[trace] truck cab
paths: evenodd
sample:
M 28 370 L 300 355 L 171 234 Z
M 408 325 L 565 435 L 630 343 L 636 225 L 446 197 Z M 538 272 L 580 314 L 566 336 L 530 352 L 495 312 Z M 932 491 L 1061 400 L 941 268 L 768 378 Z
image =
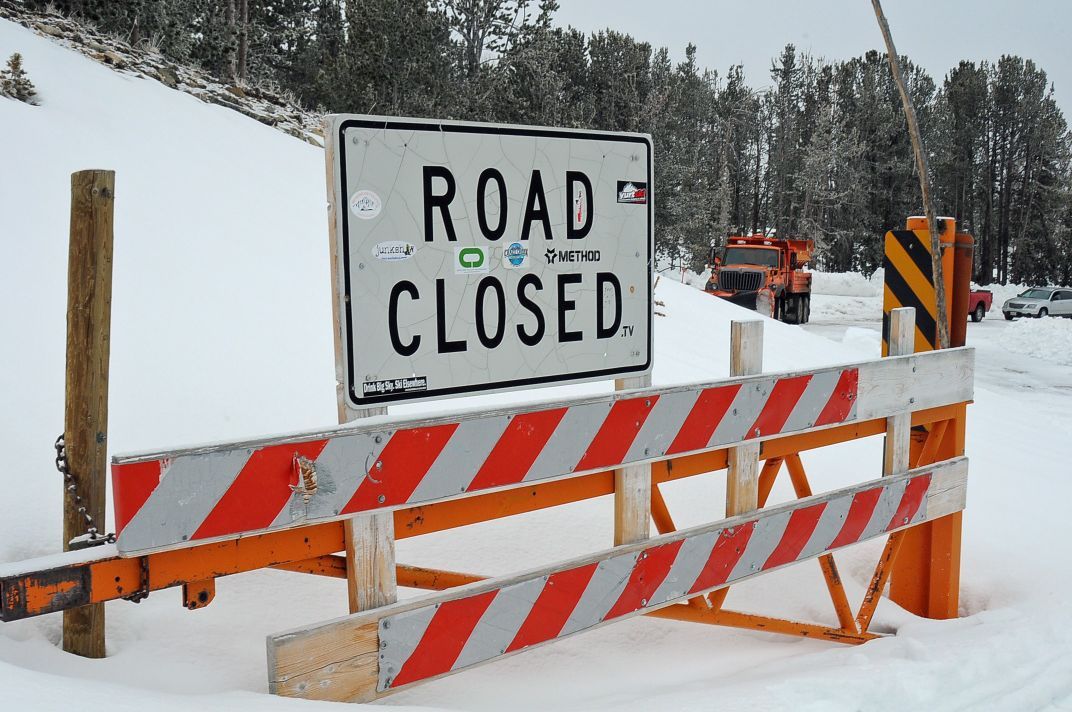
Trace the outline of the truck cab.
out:
M 810 316 L 811 274 L 802 268 L 810 262 L 815 243 L 810 240 L 780 239 L 762 235 L 748 236 L 730 236 L 720 254 L 716 248 L 712 248 L 712 274 L 704 290 L 713 295 L 788 323 L 806 323 Z

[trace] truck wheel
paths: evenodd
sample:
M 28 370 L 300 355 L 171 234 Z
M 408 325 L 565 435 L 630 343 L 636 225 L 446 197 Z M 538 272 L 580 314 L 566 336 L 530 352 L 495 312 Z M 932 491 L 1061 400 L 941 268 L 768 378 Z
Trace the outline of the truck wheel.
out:
M 796 308 L 795 313 L 796 319 L 795 323 L 802 324 L 806 323 L 806 302 L 804 296 L 798 296 L 795 300 L 795 306 Z
M 794 298 L 788 297 L 784 297 L 781 301 L 782 307 L 782 313 L 780 319 L 782 321 L 789 324 L 796 323 L 796 302 Z
M 810 323 L 810 296 L 806 296 L 808 297 L 804 297 L 805 308 L 804 323 Z
M 985 315 L 985 307 L 983 303 L 979 303 L 974 310 L 971 315 L 971 320 L 976 323 L 981 322 Z

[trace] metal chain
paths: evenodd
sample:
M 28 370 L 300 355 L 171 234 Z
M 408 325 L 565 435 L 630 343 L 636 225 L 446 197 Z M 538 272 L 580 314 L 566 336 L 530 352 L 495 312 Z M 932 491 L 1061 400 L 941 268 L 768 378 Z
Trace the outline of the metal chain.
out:
M 70 498 L 80 515 L 84 518 L 86 525 L 86 534 L 72 539 L 69 545 L 71 549 L 77 549 L 104 544 L 115 543 L 116 537 L 114 533 L 99 534 L 95 521 L 88 511 L 84 499 L 78 492 L 78 482 L 70 470 L 66 452 L 64 434 L 60 433 L 54 445 L 56 452 L 55 464 L 57 469 L 64 477 L 64 487 L 66 495 Z

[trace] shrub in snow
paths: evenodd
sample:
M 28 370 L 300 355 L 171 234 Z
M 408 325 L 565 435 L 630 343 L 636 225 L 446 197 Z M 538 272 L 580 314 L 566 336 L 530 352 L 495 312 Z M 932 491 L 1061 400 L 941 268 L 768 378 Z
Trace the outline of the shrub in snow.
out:
M 36 105 L 36 89 L 28 77 L 22 65 L 22 55 L 16 52 L 9 59 L 6 67 L 0 74 L 0 93 L 9 97 L 28 104 Z

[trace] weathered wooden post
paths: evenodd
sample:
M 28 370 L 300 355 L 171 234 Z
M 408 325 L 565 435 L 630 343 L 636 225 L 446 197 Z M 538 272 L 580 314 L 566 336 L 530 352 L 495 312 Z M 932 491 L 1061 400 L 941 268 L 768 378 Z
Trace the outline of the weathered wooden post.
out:
M 72 478 L 65 483 L 63 529 L 63 549 L 70 550 L 70 540 L 87 533 L 89 526 L 100 528 L 104 522 L 106 494 L 108 390 L 113 239 L 114 171 L 87 170 L 72 173 L 69 253 L 64 440 L 68 465 Z M 105 656 L 105 612 L 103 604 L 94 604 L 63 612 L 63 650 L 82 656 L 98 658 Z
M 730 448 L 728 456 L 726 510 L 727 517 L 749 512 L 758 508 L 758 478 L 760 445 L 757 441 Z M 746 376 L 759 374 L 762 370 L 763 336 L 763 321 L 731 321 L 731 376 Z
M 887 418 L 887 431 L 884 454 L 883 475 L 887 476 L 904 473 L 910 469 L 909 454 L 911 439 L 911 412 L 904 412 Z M 915 341 L 915 308 L 897 308 L 890 312 L 889 357 L 907 355 L 914 353 Z
M 615 493 L 615 515 L 614 542 L 615 546 L 633 543 L 650 538 L 652 487 L 650 464 L 638 464 L 616 469 L 614 473 Z M 652 385 L 651 374 L 638 377 L 615 379 L 615 390 L 626 390 L 636 388 L 646 388 Z

